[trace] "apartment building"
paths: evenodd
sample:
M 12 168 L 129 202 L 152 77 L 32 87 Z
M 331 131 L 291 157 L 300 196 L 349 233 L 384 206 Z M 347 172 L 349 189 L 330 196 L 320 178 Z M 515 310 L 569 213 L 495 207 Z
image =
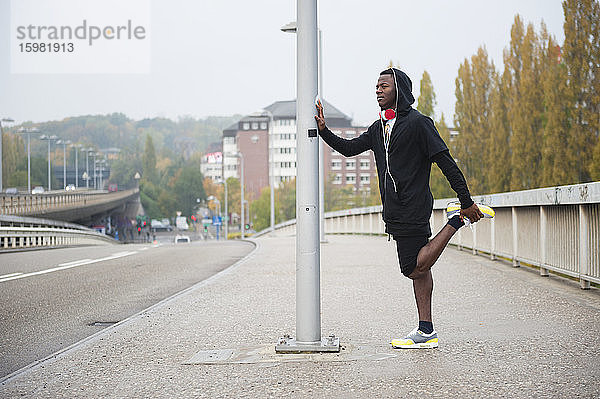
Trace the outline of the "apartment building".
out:
M 222 180 L 223 172 L 223 161 L 221 152 L 215 152 L 206 154 L 202 157 L 200 169 L 203 176 L 204 177 L 212 178 L 213 182 L 217 182 Z
M 269 163 L 271 163 L 274 182 L 276 187 L 282 182 L 289 181 L 295 177 L 297 168 L 296 147 L 296 101 L 278 101 L 266 107 L 262 111 L 246 116 L 223 131 L 223 177 L 240 177 L 240 159 L 233 154 L 241 153 L 244 160 L 244 168 L 245 186 L 250 198 L 257 198 L 261 189 L 269 185 Z M 377 175 L 371 151 L 351 158 L 346 158 L 324 145 L 325 178 L 333 177 L 332 184 L 351 185 L 357 190 L 368 189 L 371 181 Z M 351 118 L 324 100 L 325 116 L 329 128 L 337 134 L 347 138 L 353 138 L 365 131 L 366 127 L 352 127 Z

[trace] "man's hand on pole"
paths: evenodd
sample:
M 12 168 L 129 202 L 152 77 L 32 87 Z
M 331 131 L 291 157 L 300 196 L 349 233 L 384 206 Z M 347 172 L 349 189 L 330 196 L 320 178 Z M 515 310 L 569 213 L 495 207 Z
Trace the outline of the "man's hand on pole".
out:
M 316 104 L 317 114 L 316 116 L 315 114 L 315 119 L 317 123 L 319 131 L 321 131 L 325 129 L 326 128 L 324 116 L 323 107 L 320 100 L 317 100 Z

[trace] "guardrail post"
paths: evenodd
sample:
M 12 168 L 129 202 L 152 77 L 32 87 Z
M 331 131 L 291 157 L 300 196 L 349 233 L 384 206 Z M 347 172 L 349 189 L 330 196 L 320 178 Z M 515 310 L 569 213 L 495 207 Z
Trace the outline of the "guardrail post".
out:
M 491 232 L 490 256 L 490 258 L 492 261 L 496 260 L 495 249 L 496 251 L 495 232 L 495 219 L 497 218 L 492 218 L 490 222 L 491 222 L 490 230 Z
M 472 253 L 473 255 L 477 255 L 477 226 L 476 222 L 473 226 L 472 232 L 473 238 Z
M 513 206 L 511 209 L 512 209 L 512 218 L 513 252 L 513 267 L 518 267 L 520 266 L 519 262 L 517 258 L 518 254 L 518 223 L 516 207 Z
M 540 276 L 544 277 L 548 277 L 549 273 L 548 269 L 544 267 L 547 262 L 547 249 L 546 245 L 547 237 L 547 220 L 546 209 L 544 206 L 540 206 L 540 248 Z
M 580 284 L 581 289 L 590 289 L 590 281 L 585 279 L 585 276 L 589 274 L 589 269 L 590 255 L 588 243 L 589 243 L 589 226 L 588 213 L 584 204 L 579 204 L 579 262 Z
M 364 220 L 365 215 L 364 213 L 360 215 L 361 229 L 360 233 L 365 233 Z

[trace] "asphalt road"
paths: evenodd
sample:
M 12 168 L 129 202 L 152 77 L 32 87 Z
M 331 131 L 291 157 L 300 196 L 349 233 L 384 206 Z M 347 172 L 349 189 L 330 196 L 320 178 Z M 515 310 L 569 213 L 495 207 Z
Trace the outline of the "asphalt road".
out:
M 0 255 L 0 378 L 45 357 L 150 306 L 167 297 L 211 276 L 237 261 L 253 249 L 252 243 L 233 241 L 197 241 L 187 244 L 173 244 L 164 236 L 164 243 L 154 244 L 114 245 L 23 252 Z

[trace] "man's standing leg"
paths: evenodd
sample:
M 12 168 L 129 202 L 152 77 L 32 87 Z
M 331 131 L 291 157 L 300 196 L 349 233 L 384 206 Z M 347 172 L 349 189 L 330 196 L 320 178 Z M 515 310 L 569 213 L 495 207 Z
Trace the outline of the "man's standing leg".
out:
M 433 287 L 433 280 L 431 271 L 429 270 L 422 277 L 413 280 L 413 288 L 419 317 L 419 321 L 432 322 L 431 304 Z
M 447 224 L 433 239 L 421 247 L 416 257 L 412 257 L 412 263 L 408 258 L 405 263 L 415 265 L 414 269 L 410 274 L 405 272 L 413 281 L 413 287 L 419 318 L 419 327 L 414 330 L 405 337 L 401 339 L 392 340 L 392 346 L 395 348 L 434 348 L 438 346 L 438 338 L 437 334 L 433 328 L 431 307 L 431 303 L 433 287 L 433 278 L 430 270 L 432 265 L 436 262 L 449 241 L 456 232 L 460 225 L 455 228 L 452 224 Z M 398 250 L 401 269 L 404 265 L 401 248 L 399 245 Z

